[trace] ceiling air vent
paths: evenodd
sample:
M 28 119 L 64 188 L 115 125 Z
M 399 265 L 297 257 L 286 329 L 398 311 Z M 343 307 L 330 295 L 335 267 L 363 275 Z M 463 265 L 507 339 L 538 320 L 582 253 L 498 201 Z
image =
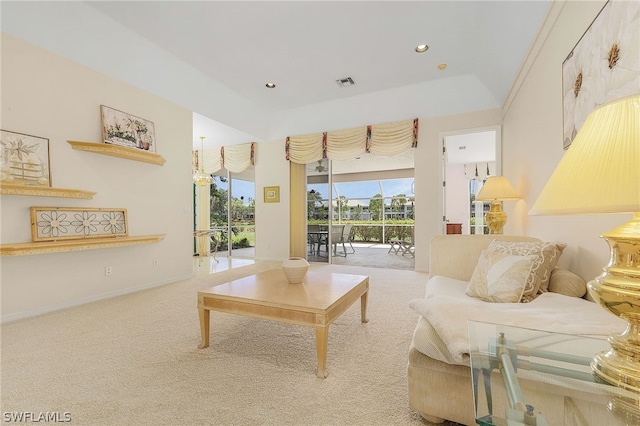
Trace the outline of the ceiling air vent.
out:
M 341 87 L 346 87 L 351 86 L 355 84 L 352 78 L 350 77 L 345 78 L 336 80 L 336 83 Z

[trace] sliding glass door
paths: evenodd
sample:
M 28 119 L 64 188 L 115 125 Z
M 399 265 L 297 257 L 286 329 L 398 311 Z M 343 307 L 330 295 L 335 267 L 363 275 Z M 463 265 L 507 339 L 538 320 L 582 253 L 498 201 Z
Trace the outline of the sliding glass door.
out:
M 254 166 L 251 166 L 241 173 L 230 173 L 231 191 L 229 210 L 230 225 L 232 237 L 232 241 L 230 255 L 235 257 L 250 258 L 255 258 L 255 195 Z
M 211 251 L 218 255 L 251 258 L 255 258 L 255 196 L 254 165 L 240 173 L 232 173 L 222 169 L 212 175 L 214 179 L 210 186 L 210 195 L 209 199 L 210 209 Z
M 331 197 L 330 190 L 330 168 L 328 159 L 324 159 L 307 165 L 307 260 L 317 262 L 330 262 L 329 228 L 330 218 L 330 201 Z

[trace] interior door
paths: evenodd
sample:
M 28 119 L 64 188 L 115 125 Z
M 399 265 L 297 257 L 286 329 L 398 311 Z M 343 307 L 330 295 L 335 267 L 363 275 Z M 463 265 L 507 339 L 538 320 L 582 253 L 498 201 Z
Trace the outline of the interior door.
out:
M 475 201 L 475 196 L 481 187 L 484 179 L 489 175 L 499 175 L 500 127 L 487 128 L 466 130 L 443 135 L 443 233 L 451 233 L 459 230 L 462 234 L 485 233 L 484 215 L 485 203 Z

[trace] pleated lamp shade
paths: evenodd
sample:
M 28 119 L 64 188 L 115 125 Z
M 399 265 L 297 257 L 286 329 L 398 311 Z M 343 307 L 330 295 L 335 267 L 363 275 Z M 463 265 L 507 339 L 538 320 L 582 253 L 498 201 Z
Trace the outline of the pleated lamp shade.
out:
M 478 193 L 476 197 L 476 201 L 489 201 L 512 200 L 516 200 L 520 198 L 511 184 L 504 176 L 492 176 L 487 179 Z
M 599 107 L 590 114 L 545 186 L 530 212 L 533 215 L 563 215 L 567 214 L 640 212 L 640 95 L 634 95 Z

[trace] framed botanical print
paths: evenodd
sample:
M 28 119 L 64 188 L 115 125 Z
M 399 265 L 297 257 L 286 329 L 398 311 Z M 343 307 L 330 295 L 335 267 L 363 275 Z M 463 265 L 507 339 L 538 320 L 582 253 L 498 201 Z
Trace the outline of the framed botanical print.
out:
M 568 148 L 591 112 L 599 106 L 640 92 L 640 21 L 638 17 L 640 13 L 640 1 L 609 0 L 604 6 L 564 61 L 562 67 L 563 105 L 563 149 Z
M 0 130 L 0 181 L 3 183 L 9 183 L 13 185 L 26 186 L 30 186 L 51 187 L 50 155 L 49 146 L 49 139 L 41 137 L 5 130 Z
M 154 123 L 148 120 L 102 105 L 101 106 L 101 114 L 103 141 L 107 143 L 145 150 L 151 152 L 155 152 L 155 132 Z

